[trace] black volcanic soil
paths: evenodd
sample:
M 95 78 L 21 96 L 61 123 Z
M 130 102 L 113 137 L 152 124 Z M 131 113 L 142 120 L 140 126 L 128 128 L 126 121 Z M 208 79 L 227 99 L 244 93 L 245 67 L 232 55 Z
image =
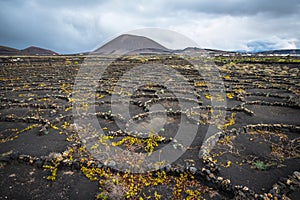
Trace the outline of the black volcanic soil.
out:
M 276 68 L 269 64 L 227 64 L 217 67 L 225 87 L 224 96 L 213 96 L 208 89 L 207 83 L 217 85 L 216 74 L 207 73 L 209 77 L 201 77 L 184 58 L 176 56 L 159 56 L 126 56 L 121 58 L 101 57 L 90 59 L 89 62 L 97 65 L 110 64 L 103 77 L 96 81 L 97 87 L 94 97 L 86 91 L 84 98 L 94 101 L 95 110 L 92 112 L 86 102 L 80 102 L 79 108 L 96 115 L 97 121 L 106 135 L 102 138 L 88 126 L 74 125 L 74 118 L 80 117 L 72 113 L 72 104 L 79 100 L 74 98 L 72 91 L 76 76 L 84 57 L 65 57 L 61 56 L 41 57 L 24 57 L 18 61 L 5 57 L 1 58 L 0 90 L 0 199 L 101 199 L 105 198 L 110 199 L 229 199 L 295 199 L 299 198 L 300 175 L 300 113 L 299 98 L 300 90 L 299 67 L 283 63 L 277 64 Z M 127 161 L 126 155 L 113 155 L 107 158 L 99 147 L 107 148 L 107 141 L 117 142 L 128 138 L 120 147 L 129 151 L 147 153 L 145 141 L 156 140 L 148 132 L 166 139 L 157 141 L 154 152 L 171 143 L 174 153 L 184 153 L 180 158 L 160 169 L 149 173 L 137 174 L 115 170 L 118 161 Z M 144 64 L 162 64 L 180 72 L 192 90 L 172 76 L 166 78 L 170 87 L 166 87 L 155 83 L 161 72 L 145 72 L 136 77 L 126 72 Z M 199 157 L 199 152 L 208 129 L 212 131 L 215 145 L 205 145 L 202 150 L 206 153 L 204 157 Z M 173 139 L 182 126 L 185 133 L 177 142 Z M 226 115 L 224 123 L 217 121 L 218 114 L 223 111 Z M 206 72 L 216 67 L 204 62 L 203 66 Z M 193 125 L 198 125 L 194 139 L 190 133 Z M 87 73 L 77 76 L 78 80 L 90 78 Z M 129 108 L 129 116 L 126 115 L 126 99 L 130 101 Z M 147 116 L 156 112 L 152 125 Z M 218 107 L 212 106 L 212 101 L 224 104 Z M 191 145 L 187 146 L 183 145 L 185 140 L 192 140 Z M 136 168 L 149 164 L 153 165 L 158 163 L 140 163 Z M 79 137 L 79 133 L 89 133 L 86 138 Z M 189 110 L 183 109 L 182 104 L 193 107 Z M 85 90 L 90 85 L 83 85 L 80 89 Z M 87 141 L 93 142 L 92 146 L 85 145 Z M 118 105 L 116 110 L 112 110 L 112 105 Z M 97 160 L 93 155 L 103 155 Z M 135 84 L 141 85 L 132 91 Z M 194 102 L 186 97 L 195 97 Z M 175 93 L 183 95 L 178 99 Z M 122 84 L 116 85 L 119 79 Z M 138 130 L 136 134 L 130 131 Z M 136 82 L 130 83 L 131 78 Z

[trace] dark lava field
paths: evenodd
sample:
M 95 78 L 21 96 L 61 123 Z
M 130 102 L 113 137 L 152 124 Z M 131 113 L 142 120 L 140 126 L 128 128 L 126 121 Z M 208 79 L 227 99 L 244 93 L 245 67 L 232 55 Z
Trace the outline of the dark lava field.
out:
M 150 55 L 140 56 L 128 55 L 123 57 L 79 56 L 44 56 L 0 57 L 0 199 L 193 199 L 300 199 L 300 60 L 296 57 L 224 57 L 202 58 L 174 55 Z M 179 156 L 169 163 L 173 155 Z

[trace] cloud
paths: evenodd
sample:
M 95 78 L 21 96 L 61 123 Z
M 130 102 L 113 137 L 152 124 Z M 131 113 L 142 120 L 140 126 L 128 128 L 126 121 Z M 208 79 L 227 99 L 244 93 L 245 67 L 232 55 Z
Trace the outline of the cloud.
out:
M 242 16 L 246 16 L 260 14 L 268 14 L 278 17 L 284 15 L 289 15 L 300 12 L 299 11 L 300 2 L 297 0 L 290 0 L 286 1 L 276 0 L 272 0 L 272 3 L 268 0 L 253 0 L 249 1 L 241 0 L 230 0 L 226 1 L 222 0 L 217 0 L 203 1 L 204 0 L 195 1 L 191 0 L 181 1 L 182 2 L 170 1 L 168 2 L 173 9 L 179 9 L 187 10 L 188 12 L 192 11 L 202 13 L 222 15 Z
M 188 0 L 179 2 L 170 0 L 162 1 L 158 0 L 124 1 L 120 0 L 104 1 L 90 0 L 92 1 L 76 0 L 69 1 L 47 0 L 42 1 L 34 0 L 23 1 L 19 0 L 0 0 L 0 44 L 20 48 L 26 48 L 29 44 L 51 49 L 60 53 L 70 53 L 88 51 L 98 46 L 101 42 L 119 34 L 135 29 L 149 27 L 154 27 L 168 29 L 176 31 L 189 37 L 201 47 L 229 50 L 241 49 L 248 50 L 252 48 L 251 43 L 258 41 L 262 43 L 266 41 L 272 44 L 260 48 L 272 46 L 280 48 L 287 47 L 299 47 L 300 23 L 300 4 L 295 0 L 283 1 L 275 0 L 271 2 L 266 0 L 254 0 L 250 1 L 234 0 L 225 1 L 217 0 L 202 1 Z
M 251 41 L 247 43 L 248 49 L 248 51 L 251 51 L 256 52 L 269 50 L 284 49 L 296 49 L 297 47 L 297 42 L 299 45 L 299 43 L 298 39 L 290 39 L 276 38 L 276 37 L 271 40 L 265 40 Z
M 187 47 L 197 47 L 198 45 L 197 43 L 184 35 L 174 31 L 162 29 L 154 28 L 146 28 L 144 29 L 139 29 L 127 32 L 129 33 L 127 34 L 139 35 L 147 37 L 152 39 L 157 42 L 161 44 L 165 47 L 171 49 L 183 49 Z

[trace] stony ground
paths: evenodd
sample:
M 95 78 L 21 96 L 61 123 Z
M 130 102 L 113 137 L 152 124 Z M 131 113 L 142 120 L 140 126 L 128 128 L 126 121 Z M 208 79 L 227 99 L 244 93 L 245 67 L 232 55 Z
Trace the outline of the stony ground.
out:
M 35 56 L 16 59 L 1 56 L 0 73 L 0 199 L 170 199 L 295 199 L 299 196 L 300 176 L 300 117 L 299 94 L 300 96 L 299 60 L 281 58 L 277 60 L 262 58 L 216 58 L 214 63 L 210 60 L 173 56 L 125 56 L 121 58 L 103 57 L 91 58 L 58 56 L 54 57 L 42 57 Z M 151 162 L 142 156 L 136 158 L 136 162 L 128 161 L 126 154 L 113 152 L 108 144 L 142 155 L 150 156 L 164 147 L 171 146 L 171 152 L 183 155 L 173 163 L 166 163 L 163 156 L 156 162 Z M 167 76 L 160 77 L 164 71 L 155 70 L 131 74 L 127 72 L 141 65 L 165 66 L 170 69 Z M 91 124 L 75 124 L 76 120 L 90 119 L 95 118 L 105 134 L 100 136 Z M 91 76 L 102 66 L 109 66 L 98 80 Z M 84 84 L 79 84 L 80 92 L 74 93 L 73 86 L 76 80 Z M 157 77 L 168 83 L 168 87 L 156 83 Z M 153 171 L 141 173 L 132 173 L 148 167 Z M 96 84 L 96 90 L 92 92 L 87 90 L 91 84 Z M 183 82 L 172 70 L 179 72 L 185 78 Z M 181 129 L 186 133 L 181 137 L 175 136 Z M 196 71 L 193 65 L 198 62 L 202 65 Z M 196 125 L 194 138 L 189 134 Z M 87 65 L 93 65 L 91 74 L 87 69 Z M 207 139 L 207 131 L 213 134 Z M 92 100 L 95 110 L 90 109 Z M 127 107 L 130 115 L 125 115 Z M 184 143 L 191 140 L 191 144 Z M 115 170 L 120 168 L 129 170 Z

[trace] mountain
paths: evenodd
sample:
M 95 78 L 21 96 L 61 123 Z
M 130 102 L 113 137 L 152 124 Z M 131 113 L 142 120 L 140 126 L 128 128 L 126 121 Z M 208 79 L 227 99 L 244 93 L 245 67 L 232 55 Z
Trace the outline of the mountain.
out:
M 33 46 L 26 48 L 22 50 L 20 50 L 13 48 L 5 46 L 0 46 L 0 55 L 57 55 L 59 54 L 50 50 L 37 47 Z
M 147 53 L 145 54 L 156 53 L 164 53 L 171 52 L 171 51 L 160 44 L 154 41 L 153 40 L 143 36 L 132 35 L 128 34 L 124 34 L 119 36 L 97 49 L 92 53 L 95 53 L 105 55 L 111 55 L 134 54 L 140 54 Z
M 214 49 L 209 49 L 193 47 L 187 47 L 187 48 L 180 50 L 174 50 L 173 53 L 187 55 L 233 55 L 238 54 L 238 52 L 230 51 L 226 51 Z
M 57 55 L 57 53 L 53 51 L 46 49 L 41 48 L 33 46 L 29 46 L 31 47 L 26 48 L 22 50 L 21 49 L 22 54 L 27 55 Z
M 205 49 L 203 49 L 195 47 L 186 47 L 188 48 L 175 50 L 172 52 L 179 54 L 185 54 L 189 55 L 198 54 L 205 53 Z
M 272 50 L 256 52 L 238 50 L 236 51 L 228 51 L 213 49 L 203 49 L 195 47 L 188 47 L 182 50 L 178 50 L 172 51 L 175 53 L 189 55 L 195 55 L 199 54 L 208 55 L 229 55 L 234 56 L 240 54 L 249 54 L 247 53 L 254 54 L 261 54 L 268 55 L 272 54 L 283 55 L 300 55 L 300 49 L 288 49 L 276 50 Z
M 0 55 L 16 55 L 20 54 L 20 50 L 13 48 L 5 46 L 0 46 Z
M 129 53 L 126 54 L 138 54 L 142 55 L 153 54 L 171 54 L 172 52 L 171 50 L 167 50 L 155 48 L 142 48 L 144 49 L 140 49 L 134 50 Z
M 296 54 L 300 55 L 300 49 L 284 49 L 282 50 L 273 50 L 267 51 L 257 52 L 260 54 L 283 54 L 287 55 L 287 54 L 291 55 L 295 55 Z

